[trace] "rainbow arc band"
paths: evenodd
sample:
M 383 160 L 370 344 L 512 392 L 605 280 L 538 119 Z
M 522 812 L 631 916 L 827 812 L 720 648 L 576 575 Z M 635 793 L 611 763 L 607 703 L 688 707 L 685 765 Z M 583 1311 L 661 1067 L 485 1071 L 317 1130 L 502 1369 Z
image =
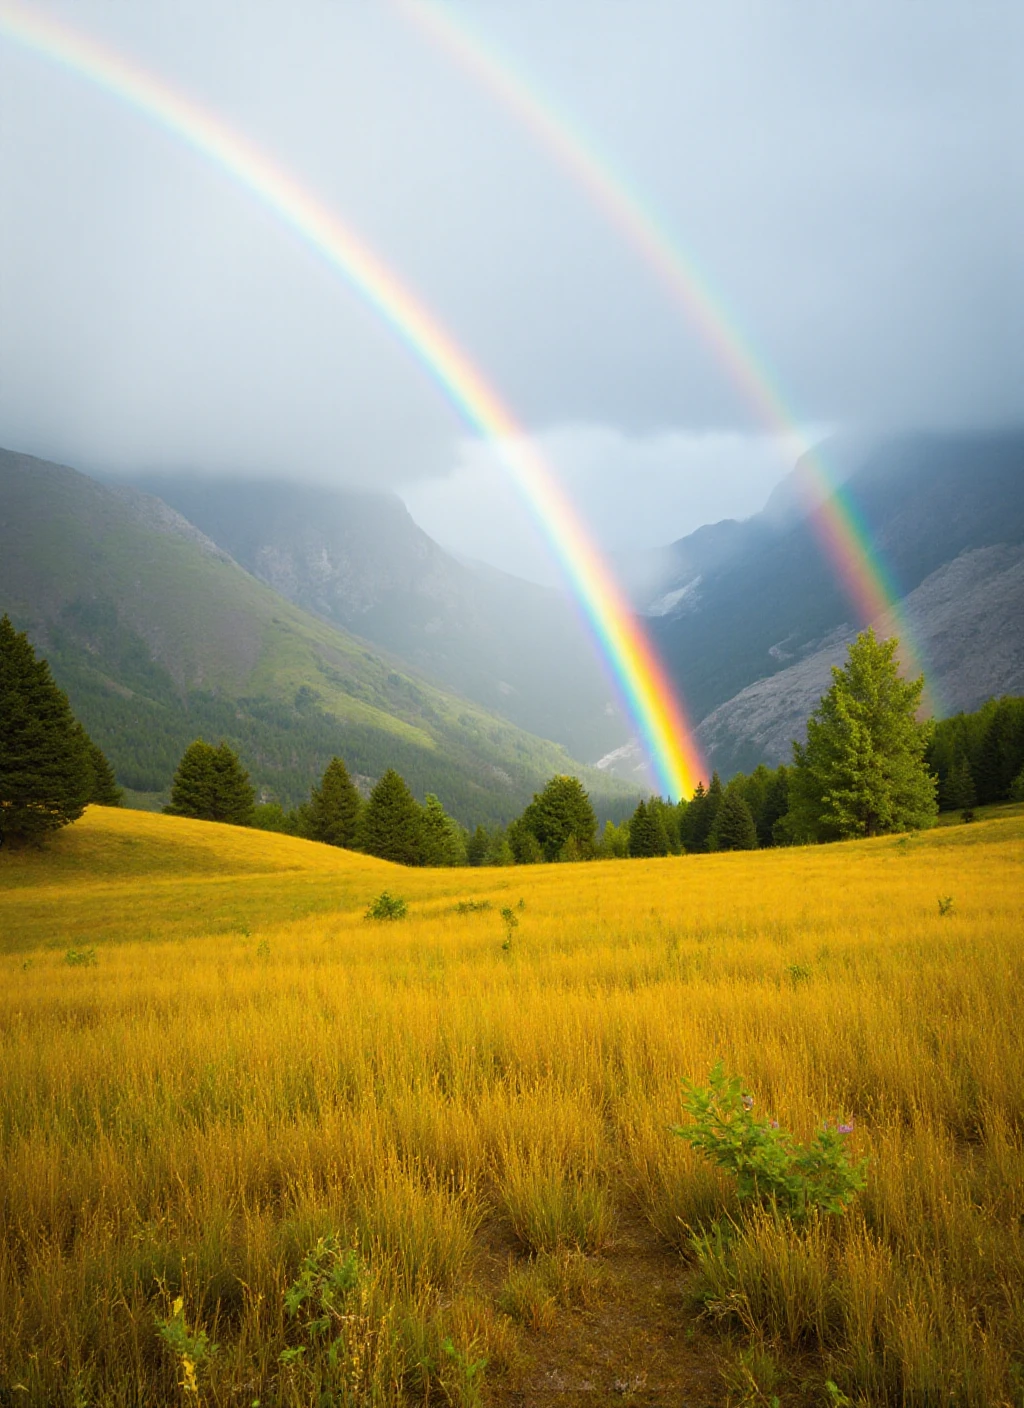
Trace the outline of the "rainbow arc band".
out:
M 811 514 L 825 551 L 863 626 L 885 615 L 897 626 L 904 669 L 913 676 L 921 672 L 920 658 L 908 624 L 898 605 L 900 596 L 871 544 L 870 535 L 848 493 L 836 485 L 820 452 L 811 447 L 768 372 L 762 367 L 692 255 L 682 249 L 661 222 L 605 158 L 597 153 L 575 126 L 472 29 L 468 20 L 437 0 L 392 0 L 393 6 L 516 118 L 558 166 L 583 190 L 668 293 L 690 327 L 695 329 L 770 431 L 801 444 L 800 466 L 808 499 L 820 501 Z M 926 698 L 933 713 L 938 702 L 926 684 Z
M 114 96 L 211 161 L 261 202 L 347 281 L 418 358 L 468 425 L 495 447 L 556 555 L 620 691 L 662 791 L 674 798 L 689 795 L 703 770 L 699 752 L 676 693 L 651 644 L 553 474 L 493 388 L 430 311 L 336 214 L 250 140 L 233 130 L 221 118 L 130 59 L 65 24 L 13 0 L 0 0 L 0 34 Z

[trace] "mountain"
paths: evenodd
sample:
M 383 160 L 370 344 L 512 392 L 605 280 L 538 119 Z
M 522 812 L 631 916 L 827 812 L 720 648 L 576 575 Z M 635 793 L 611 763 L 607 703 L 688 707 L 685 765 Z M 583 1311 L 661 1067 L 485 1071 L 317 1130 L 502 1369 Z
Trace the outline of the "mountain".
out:
M 829 666 L 844 661 L 846 646 L 861 625 L 798 493 L 800 465 L 760 514 L 742 523 L 726 522 L 703 528 L 672 546 L 673 567 L 648 606 L 651 628 L 688 705 L 709 764 L 724 774 L 788 757 L 790 738 L 801 736 L 805 719 L 830 681 Z M 974 707 L 990 694 L 1024 689 L 1024 432 L 902 435 L 871 444 L 824 446 L 826 458 L 846 456 L 842 511 L 852 508 L 871 555 L 883 563 L 928 674 L 936 705 L 945 713 Z M 900 634 L 902 626 L 891 616 L 875 623 L 881 631 Z
M 240 750 L 257 786 L 288 804 L 301 799 L 333 753 L 342 753 L 354 773 L 369 779 L 394 765 L 420 797 L 429 789 L 465 824 L 508 820 L 554 772 L 575 771 L 597 787 L 597 807 L 617 814 L 630 804 L 626 787 L 580 768 L 561 746 L 537 737 L 437 686 L 357 638 L 296 606 L 245 570 L 222 548 L 165 503 L 133 488 L 106 486 L 70 468 L 0 450 L 0 605 L 45 655 L 85 726 L 111 759 L 122 783 L 138 793 L 165 791 L 184 746 L 198 735 L 227 739 Z
M 415 524 L 402 502 L 394 495 L 268 481 L 164 474 L 133 478 L 133 484 L 171 505 L 260 580 L 301 607 L 401 657 L 421 673 L 535 734 L 558 741 L 577 757 L 597 759 L 630 733 L 574 602 L 565 595 L 481 565 L 464 563 L 446 552 Z

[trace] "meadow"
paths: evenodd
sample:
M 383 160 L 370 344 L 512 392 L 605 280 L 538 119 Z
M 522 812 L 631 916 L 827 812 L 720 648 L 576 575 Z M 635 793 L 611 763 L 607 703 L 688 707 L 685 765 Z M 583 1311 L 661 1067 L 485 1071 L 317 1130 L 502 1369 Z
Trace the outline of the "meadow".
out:
M 42 851 L 0 855 L 0 1404 L 109 1408 L 147 1405 L 476 1404 L 954 1404 L 990 1408 L 1024 1403 L 1024 1041 L 1021 918 L 1024 807 L 920 835 L 783 851 L 486 870 L 415 871 L 283 836 L 95 807 Z M 675 1137 L 682 1079 L 704 1080 L 716 1060 L 744 1077 L 758 1109 L 804 1140 L 825 1120 L 852 1123 L 851 1152 L 869 1159 L 867 1187 L 844 1216 L 794 1221 L 738 1202 L 732 1180 Z M 408 901 L 405 919 L 375 923 L 366 908 L 385 888 Z

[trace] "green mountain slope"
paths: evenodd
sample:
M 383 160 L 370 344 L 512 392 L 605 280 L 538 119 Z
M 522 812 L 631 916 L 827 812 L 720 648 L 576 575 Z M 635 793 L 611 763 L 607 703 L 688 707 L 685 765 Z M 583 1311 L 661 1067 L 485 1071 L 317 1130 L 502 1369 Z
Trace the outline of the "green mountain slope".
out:
M 163 791 L 183 748 L 194 736 L 225 737 L 239 748 L 257 786 L 288 804 L 304 796 L 332 753 L 342 753 L 355 773 L 374 778 L 389 765 L 399 769 L 419 796 L 435 790 L 452 813 L 468 824 L 507 819 L 518 812 L 538 785 L 555 771 L 581 771 L 564 750 L 435 687 L 359 640 L 300 609 L 254 578 L 165 504 L 135 490 L 109 488 L 71 469 L 0 450 L 0 611 L 7 611 L 45 654 L 85 725 L 111 759 L 123 784 L 137 791 Z M 625 790 L 601 774 L 589 774 L 603 808 L 617 814 L 627 803 Z

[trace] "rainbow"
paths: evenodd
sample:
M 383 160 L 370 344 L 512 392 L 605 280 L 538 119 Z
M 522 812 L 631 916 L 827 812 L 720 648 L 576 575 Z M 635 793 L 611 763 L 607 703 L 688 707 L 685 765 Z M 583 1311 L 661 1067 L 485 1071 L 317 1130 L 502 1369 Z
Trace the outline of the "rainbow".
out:
M 571 122 L 524 80 L 475 33 L 437 0 L 393 0 L 393 4 L 522 123 L 551 157 L 578 184 L 656 276 L 772 432 L 802 445 L 799 464 L 807 500 L 821 500 L 811 516 L 827 553 L 859 617 L 858 625 L 866 625 L 885 613 L 898 626 L 905 669 L 920 674 L 920 662 L 907 624 L 898 607 L 899 595 L 871 545 L 870 535 L 848 494 L 838 490 L 819 451 L 811 446 L 766 369 L 759 362 L 694 257 L 682 248 L 604 157 L 598 154 Z
M 363 297 L 428 371 L 469 427 L 495 446 L 556 555 L 609 666 L 662 790 L 672 797 L 688 796 L 703 771 L 699 751 L 668 675 L 571 504 L 525 432 L 481 373 L 427 308 L 347 225 L 260 149 L 217 116 L 137 64 L 64 25 L 9 0 L 0 0 L 0 34 L 101 88 L 193 148 L 257 198 Z

